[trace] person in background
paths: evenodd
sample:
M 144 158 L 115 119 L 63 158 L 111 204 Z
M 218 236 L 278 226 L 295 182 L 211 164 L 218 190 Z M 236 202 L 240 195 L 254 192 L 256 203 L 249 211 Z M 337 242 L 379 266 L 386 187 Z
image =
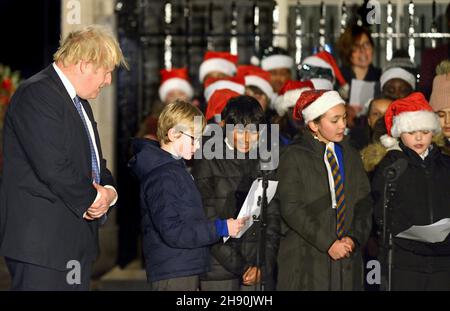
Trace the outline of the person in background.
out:
M 290 80 L 285 83 L 280 91 L 275 103 L 274 107 L 277 113 L 277 117 L 272 119 L 272 123 L 279 124 L 280 147 L 289 145 L 299 133 L 304 124 L 300 121 L 293 119 L 293 110 L 302 92 L 314 89 L 314 87 L 311 81 L 298 81 Z
M 157 135 L 159 142 L 148 140 L 137 140 L 133 143 L 135 156 L 129 161 L 129 166 L 133 173 L 139 178 L 141 193 L 141 211 L 143 235 L 143 248 L 147 278 L 152 290 L 165 290 L 196 291 L 199 286 L 199 276 L 210 269 L 209 254 L 208 246 L 216 242 L 223 237 L 236 237 L 247 219 L 219 218 L 207 218 L 202 207 L 202 200 L 191 174 L 188 173 L 184 160 L 190 160 L 195 152 L 200 146 L 199 140 L 202 134 L 206 122 L 201 112 L 189 103 L 177 100 L 165 106 L 159 118 L 158 123 Z M 196 124 L 196 118 L 200 120 L 200 124 Z
M 351 92 L 352 84 L 353 79 L 366 81 L 369 82 L 379 82 L 381 74 L 381 70 L 373 66 L 372 61 L 373 63 L 374 44 L 370 30 L 365 27 L 361 26 L 355 24 L 346 28 L 344 32 L 337 41 L 337 49 L 343 65 L 341 71 L 344 79 L 350 83 L 350 88 L 349 92 Z M 374 90 L 374 96 L 376 96 L 378 92 L 378 84 Z
M 388 107 L 392 101 L 392 99 L 380 96 L 369 101 L 367 112 L 367 116 L 363 114 L 361 117 L 365 119 L 364 122 L 358 122 L 360 126 L 352 128 L 349 134 L 350 138 L 350 142 L 353 147 L 358 150 L 362 150 L 370 144 L 374 143 L 373 137 L 373 133 L 375 125 L 378 120 L 383 117 Z
M 354 128 L 350 133 L 350 139 L 352 144 L 357 150 L 361 150 L 361 156 L 364 168 L 371 182 L 375 169 L 387 152 L 386 148 L 381 143 L 379 139 L 382 135 L 386 134 L 386 130 L 384 122 L 384 115 L 392 101 L 391 99 L 383 97 L 379 97 L 371 100 L 368 107 L 367 122 L 367 126 L 364 127 L 365 131 L 361 133 L 360 139 L 355 141 L 357 131 Z M 371 260 L 377 260 L 378 252 L 378 244 L 377 233 L 378 227 L 374 219 L 372 219 L 372 229 L 368 241 L 362 248 L 365 276 L 371 270 L 367 268 L 367 263 Z M 366 290 L 379 290 L 379 284 L 370 284 L 365 280 L 364 285 Z M 364 145 L 358 145 L 358 143 L 364 142 Z
M 241 75 L 238 75 L 231 77 L 209 78 L 205 81 L 204 86 L 204 97 L 207 103 L 209 102 L 213 94 L 216 90 L 220 90 L 225 89 L 231 90 L 240 94 L 245 94 L 245 78 Z
M 448 41 L 435 48 L 430 48 L 426 49 L 422 52 L 421 59 L 419 89 L 429 99 L 432 91 L 433 78 L 435 74 L 434 70 L 438 65 L 442 61 L 450 58 L 450 47 Z M 446 26 L 447 30 L 443 29 L 437 32 L 447 33 L 450 32 L 450 4 L 448 4 L 445 13 Z
M 310 56 L 306 57 L 302 62 L 301 68 L 299 74 L 301 81 L 310 80 L 313 84 L 315 89 L 331 90 L 338 89 L 340 93 L 344 93 L 348 92 L 348 84 L 341 72 L 332 54 L 326 51 L 322 51 Z
M 271 77 L 271 84 L 274 92 L 277 94 L 285 82 L 292 79 L 292 70 L 294 65 L 294 61 L 292 57 L 288 54 L 287 50 L 280 47 L 273 47 L 271 46 L 264 50 L 261 62 L 261 68 L 264 70 L 269 72 Z
M 161 77 L 159 90 L 158 91 L 160 99 L 162 103 L 167 104 L 173 102 L 177 100 L 184 101 L 190 101 L 193 96 L 193 90 L 192 86 L 189 81 L 188 72 L 186 68 L 173 68 L 169 70 L 163 68 L 160 72 Z
M 237 68 L 238 56 L 227 52 L 207 51 L 204 56 L 203 62 L 200 64 L 199 71 L 199 79 L 202 84 L 209 78 L 225 78 L 234 76 L 237 72 Z
M 402 55 L 400 50 L 398 57 L 394 57 L 385 67 L 380 78 L 380 89 L 383 96 L 393 99 L 393 100 L 406 97 L 416 89 L 416 77 L 415 66 L 406 55 Z
M 157 141 L 156 132 L 159 115 L 164 106 L 171 102 L 178 100 L 185 101 L 189 101 L 193 98 L 194 92 L 188 76 L 188 72 L 186 68 L 173 68 L 169 70 L 165 69 L 160 70 L 160 85 L 158 91 L 160 101 L 153 104 L 151 112 L 145 117 L 140 126 L 137 137 L 143 137 Z
M 388 256 L 387 243 L 390 237 L 386 236 L 386 244 L 381 244 L 381 255 L 379 259 L 381 263 L 382 279 L 388 275 L 389 262 L 391 265 L 391 290 L 450 290 L 450 234 L 444 240 L 432 243 L 397 237 L 399 233 L 409 229 L 412 225 L 425 226 L 450 217 L 450 210 L 448 206 L 450 199 L 450 158 L 442 154 L 439 148 L 432 144 L 432 136 L 440 132 L 440 126 L 438 118 L 421 92 L 414 92 L 408 96 L 394 101 L 389 107 L 385 115 L 385 121 L 388 134 L 381 137 L 381 142 L 389 150 L 376 169 L 372 182 L 372 194 L 375 204 L 374 215 L 381 232 L 385 224 L 387 235 L 392 234 L 392 255 Z M 386 170 L 399 160 L 406 163 L 404 171 L 400 168 L 396 169 L 397 177 L 395 182 L 387 181 Z M 395 193 L 390 196 L 385 219 L 384 215 L 386 188 L 388 182 L 394 185 Z
M 436 69 L 437 74 L 433 81 L 433 87 L 430 100 L 430 104 L 434 112 L 439 116 L 442 132 L 434 137 L 434 141 L 438 147 L 440 147 L 443 153 L 450 156 L 450 61 L 447 60 L 440 63 Z
M 275 94 L 271 84 L 270 85 L 271 77 L 270 73 L 258 67 L 250 65 L 242 65 L 238 67 L 237 76 L 243 76 L 245 80 L 245 95 L 251 96 L 255 98 L 260 104 L 262 108 L 265 113 L 269 108 L 274 98 Z
M 372 202 L 370 196 L 370 186 L 358 153 L 345 141 L 346 115 L 345 103 L 337 91 L 307 90 L 302 93 L 294 109 L 294 117 L 305 121 L 305 130 L 281 155 L 278 176 L 279 182 L 277 192 L 280 204 L 280 212 L 284 229 L 281 233 L 280 246 L 278 257 L 278 290 L 353 290 L 362 288 L 362 262 L 360 246 L 365 244 L 371 228 Z

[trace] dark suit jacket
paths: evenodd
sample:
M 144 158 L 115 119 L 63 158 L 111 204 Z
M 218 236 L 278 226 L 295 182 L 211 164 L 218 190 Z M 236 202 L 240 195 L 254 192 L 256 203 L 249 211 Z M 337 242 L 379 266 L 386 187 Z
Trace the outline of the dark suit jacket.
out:
M 94 260 L 98 253 L 98 221 L 86 221 L 82 216 L 95 199 L 97 192 L 92 185 L 92 176 L 90 150 L 87 133 L 80 117 L 67 91 L 53 67 L 49 66 L 20 85 L 12 99 L 6 115 L 4 126 L 4 166 L 0 197 L 0 254 L 18 260 L 60 270 L 65 269 L 69 260 Z M 87 101 L 83 101 L 83 106 L 92 124 L 99 153 L 102 185 L 113 185 L 113 179 L 103 158 L 97 129 L 91 108 Z

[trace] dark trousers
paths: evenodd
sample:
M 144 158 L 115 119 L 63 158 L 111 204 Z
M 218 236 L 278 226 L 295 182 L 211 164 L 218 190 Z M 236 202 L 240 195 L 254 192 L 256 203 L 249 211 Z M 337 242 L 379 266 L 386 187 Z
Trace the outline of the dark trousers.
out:
M 421 272 L 406 270 L 396 269 L 392 269 L 392 290 L 420 291 L 450 291 L 450 271 L 445 271 L 430 273 Z
M 90 287 L 90 282 L 92 266 L 93 262 L 80 262 L 80 266 L 79 273 L 77 268 L 73 269 L 69 269 L 62 271 L 29 263 L 19 261 L 5 257 L 6 263 L 11 276 L 11 290 L 18 291 L 88 291 Z
M 199 287 L 199 278 L 198 274 L 193 276 L 181 277 L 175 278 L 156 281 L 150 283 L 151 290 L 154 291 L 197 291 Z

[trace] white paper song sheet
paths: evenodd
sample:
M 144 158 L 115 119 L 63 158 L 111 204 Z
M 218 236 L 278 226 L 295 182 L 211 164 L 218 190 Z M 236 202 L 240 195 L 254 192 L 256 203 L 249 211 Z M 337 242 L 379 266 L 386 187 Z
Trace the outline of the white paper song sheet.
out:
M 431 243 L 441 242 L 445 240 L 447 236 L 450 232 L 450 218 L 444 218 L 432 224 L 423 226 L 418 226 L 414 225 L 402 232 L 395 236 L 398 237 L 417 241 Z
M 361 107 L 362 109 L 364 104 L 374 97 L 375 82 L 371 82 L 360 80 L 352 79 L 351 84 L 351 88 L 349 104 L 352 106 Z
M 237 218 L 242 218 L 248 216 L 249 218 L 244 226 L 240 231 L 236 238 L 240 238 L 251 226 L 253 223 L 253 215 L 258 216 L 260 215 L 261 208 L 258 204 L 258 198 L 262 196 L 263 191 L 262 184 L 262 179 L 259 178 L 254 180 L 246 198 L 240 210 L 239 214 Z M 278 181 L 269 180 L 266 194 L 268 203 L 272 200 L 275 194 L 278 185 Z M 224 244 L 228 239 L 229 237 L 223 237 Z

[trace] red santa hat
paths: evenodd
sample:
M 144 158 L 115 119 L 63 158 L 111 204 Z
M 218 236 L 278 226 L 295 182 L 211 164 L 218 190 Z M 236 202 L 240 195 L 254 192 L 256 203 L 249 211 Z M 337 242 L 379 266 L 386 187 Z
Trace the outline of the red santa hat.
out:
M 208 102 L 206 111 L 205 116 L 207 120 L 208 120 L 212 119 L 215 115 L 219 114 L 220 115 L 228 102 L 230 99 L 242 95 L 230 89 L 220 89 L 215 91 L 214 92 Z
M 202 83 L 207 74 L 214 71 L 218 71 L 223 73 L 229 76 L 233 76 L 236 73 L 237 69 L 238 56 L 232 54 L 228 52 L 217 52 L 209 51 L 205 53 L 203 62 L 201 64 L 199 70 L 199 79 Z
M 299 120 L 303 119 L 305 123 L 313 120 L 327 112 L 330 109 L 340 104 L 345 104 L 345 101 L 342 99 L 337 91 L 319 90 L 305 90 L 300 96 L 295 105 L 293 115 L 294 119 Z
M 325 51 L 320 52 L 315 54 L 304 59 L 302 64 L 306 64 L 312 66 L 324 68 L 331 69 L 334 77 L 338 82 L 340 86 L 344 86 L 347 83 L 340 70 L 333 56 L 329 52 Z M 319 83 L 319 81 L 316 82 Z
M 245 80 L 245 86 L 255 86 L 259 88 L 264 94 L 268 96 L 269 100 L 272 100 L 274 96 L 274 92 L 272 87 L 270 83 L 270 73 L 264 70 L 259 67 L 251 65 L 242 65 L 238 67 L 237 76 L 242 76 Z
M 288 80 L 282 87 L 279 92 L 279 96 L 277 98 L 275 102 L 274 107 L 277 112 L 279 116 L 283 116 L 287 112 L 289 108 L 295 106 L 301 94 L 305 91 L 314 89 L 314 85 L 310 80 L 302 81 Z
M 385 114 L 385 121 L 387 132 L 388 133 L 380 138 L 382 144 L 387 148 L 391 148 L 397 144 L 397 139 L 404 133 L 423 130 L 424 131 L 431 131 L 435 134 L 440 132 L 441 129 L 438 117 L 436 115 L 422 93 L 418 92 L 414 92 L 406 97 L 393 101 L 389 106 Z
M 193 95 L 193 88 L 189 82 L 188 73 L 186 68 L 173 68 L 170 70 L 163 69 L 160 71 L 161 79 L 161 84 L 159 88 L 159 96 L 161 101 L 164 102 L 169 92 L 173 90 L 180 90 L 186 93 L 186 94 L 190 100 Z
M 204 88 L 204 96 L 207 102 L 209 101 L 212 95 L 216 90 L 225 89 L 229 89 L 235 92 L 240 94 L 244 94 L 245 90 L 245 82 L 244 77 L 240 76 L 234 76 L 236 77 L 222 78 L 209 78 L 205 81 Z

